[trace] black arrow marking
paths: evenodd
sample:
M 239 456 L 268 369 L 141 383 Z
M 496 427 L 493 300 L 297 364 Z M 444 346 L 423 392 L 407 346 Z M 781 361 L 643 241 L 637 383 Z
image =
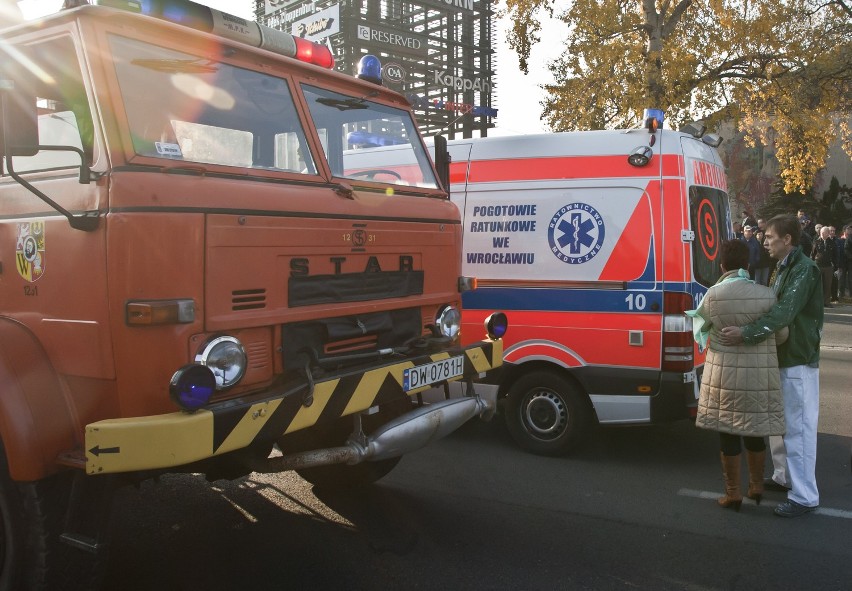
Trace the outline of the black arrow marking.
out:
M 88 451 L 97 457 L 101 454 L 107 454 L 120 453 L 120 447 L 101 448 L 97 445 Z

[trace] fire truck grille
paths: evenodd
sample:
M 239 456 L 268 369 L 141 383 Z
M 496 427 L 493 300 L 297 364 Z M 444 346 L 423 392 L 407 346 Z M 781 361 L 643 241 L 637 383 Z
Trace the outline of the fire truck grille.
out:
M 266 307 L 266 289 L 249 289 L 247 290 L 234 290 L 232 293 L 232 310 L 236 311 L 261 309 Z
M 423 333 L 421 311 L 417 308 L 411 308 L 348 316 L 320 319 L 309 321 L 282 325 L 282 351 L 285 368 L 304 368 L 305 358 L 315 360 L 330 359 L 367 353 L 387 348 L 400 347 Z M 352 363 L 361 362 L 353 358 Z
M 271 352 L 266 342 L 262 341 L 245 343 L 245 347 L 249 369 L 256 370 L 263 370 L 269 368 L 272 362 Z

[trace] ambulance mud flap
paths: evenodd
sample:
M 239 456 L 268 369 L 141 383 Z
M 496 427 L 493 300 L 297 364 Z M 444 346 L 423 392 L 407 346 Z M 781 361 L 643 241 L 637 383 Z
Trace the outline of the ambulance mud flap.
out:
M 456 430 L 473 417 L 493 412 L 497 399 L 490 396 L 486 399 L 477 396 L 442 401 L 425 406 L 404 414 L 387 423 L 368 437 L 351 437 L 344 446 L 297 453 L 272 458 L 251 464 L 252 471 L 270 473 L 343 463 L 352 465 L 367 461 L 376 461 L 397 457 L 424 447 L 434 441 L 442 438 Z

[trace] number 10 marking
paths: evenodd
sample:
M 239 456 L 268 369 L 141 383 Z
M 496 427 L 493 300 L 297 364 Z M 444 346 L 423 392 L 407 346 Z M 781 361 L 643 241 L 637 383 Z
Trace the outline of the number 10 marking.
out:
M 628 306 L 628 310 L 644 310 L 646 306 L 647 302 L 645 294 L 628 294 L 625 300 Z

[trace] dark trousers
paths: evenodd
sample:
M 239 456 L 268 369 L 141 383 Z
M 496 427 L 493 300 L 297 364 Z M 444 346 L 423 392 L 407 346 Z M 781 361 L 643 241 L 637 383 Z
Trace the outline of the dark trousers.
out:
M 722 453 L 726 456 L 734 456 L 740 454 L 742 450 L 740 441 L 741 436 L 720 432 L 720 448 Z M 763 437 L 742 436 L 743 443 L 748 451 L 757 452 L 763 451 L 767 448 Z
M 824 304 L 829 304 L 831 299 L 831 287 L 833 276 L 833 269 L 830 265 L 826 267 L 819 267 L 822 277 L 823 292 L 824 300 Z

